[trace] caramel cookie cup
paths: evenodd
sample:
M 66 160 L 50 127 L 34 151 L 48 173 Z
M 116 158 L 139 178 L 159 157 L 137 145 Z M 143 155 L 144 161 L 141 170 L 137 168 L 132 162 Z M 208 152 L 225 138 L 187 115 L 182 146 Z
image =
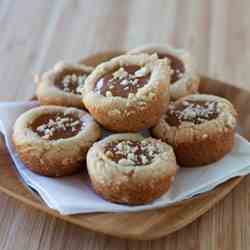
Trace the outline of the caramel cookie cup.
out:
M 98 122 L 104 127 L 109 130 L 119 132 L 134 132 L 144 128 L 148 128 L 156 124 L 159 120 L 162 113 L 166 110 L 169 100 L 169 92 L 170 70 L 167 59 L 158 60 L 156 56 L 143 54 L 139 55 L 123 55 L 112 59 L 97 66 L 93 72 L 88 77 L 82 90 L 83 99 L 85 106 Z
M 169 105 L 168 111 L 163 115 L 158 125 L 152 129 L 152 133 L 155 137 L 159 138 L 173 146 L 176 155 L 177 161 L 181 166 L 191 167 L 200 166 L 212 163 L 220 159 L 232 149 L 234 142 L 236 122 L 236 112 L 233 106 L 230 102 L 223 98 L 211 95 L 195 94 L 183 98 Z
M 129 134 L 114 134 L 94 144 L 90 149 L 87 155 L 87 166 L 92 185 L 97 194 L 101 196 L 105 199 L 112 202 L 133 205 L 145 204 L 152 201 L 168 191 L 172 181 L 176 175 L 177 167 L 175 156 L 172 147 L 167 144 L 152 138 L 145 138 L 139 134 L 127 133 Z
M 66 106 L 80 108 L 84 108 L 80 91 L 80 89 L 84 84 L 87 77 L 93 69 L 92 67 L 81 64 L 75 64 L 63 62 L 60 62 L 55 65 L 53 69 L 43 74 L 40 78 L 38 75 L 35 79 L 38 85 L 37 86 L 36 94 L 39 101 L 42 105 L 53 105 Z
M 55 177 L 70 175 L 79 171 L 84 165 L 87 151 L 92 144 L 101 137 L 101 131 L 98 125 L 89 114 L 84 111 L 74 108 L 69 108 L 57 106 L 41 106 L 32 109 L 22 114 L 17 120 L 14 126 L 13 140 L 17 153 L 21 159 L 29 169 L 41 175 Z
M 186 51 L 182 49 L 177 49 L 170 46 L 166 44 L 148 44 L 150 45 L 145 45 L 131 50 L 127 53 L 130 54 L 147 53 L 151 54 L 156 53 L 159 58 L 168 58 L 170 61 L 171 72 L 170 89 L 170 96 L 172 100 L 176 100 L 180 98 L 197 92 L 199 87 L 199 83 L 200 79 L 198 75 L 195 70 L 195 67 L 192 56 Z

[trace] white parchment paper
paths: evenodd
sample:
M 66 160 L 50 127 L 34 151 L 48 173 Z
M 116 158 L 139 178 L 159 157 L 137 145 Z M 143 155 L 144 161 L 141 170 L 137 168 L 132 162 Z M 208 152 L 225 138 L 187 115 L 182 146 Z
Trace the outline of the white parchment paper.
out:
M 26 184 L 36 190 L 49 207 L 57 210 L 62 214 L 90 213 L 97 212 L 131 212 L 158 208 L 168 206 L 172 204 L 210 190 L 229 179 L 236 176 L 247 175 L 250 171 L 250 143 L 240 136 L 236 134 L 236 142 L 231 153 L 227 155 L 221 160 L 208 166 L 199 168 L 180 168 L 169 192 L 164 195 L 150 204 L 139 206 L 130 206 L 114 204 L 104 200 L 95 194 L 91 187 L 87 172 L 83 170 L 81 174 L 68 177 L 58 178 L 52 178 L 40 176 L 28 170 L 19 159 L 13 147 L 11 140 L 12 129 L 15 121 L 20 114 L 32 107 L 37 106 L 36 102 L 8 102 L 0 104 L 0 131 L 4 136 L 7 147 L 18 171 Z M 0 175 L 1 173 L 1 162 L 0 164 Z

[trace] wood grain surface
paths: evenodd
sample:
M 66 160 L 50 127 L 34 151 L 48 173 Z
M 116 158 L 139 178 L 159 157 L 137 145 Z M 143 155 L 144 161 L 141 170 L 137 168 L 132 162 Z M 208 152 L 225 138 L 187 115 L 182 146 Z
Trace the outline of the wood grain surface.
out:
M 32 80 L 34 73 L 40 73 L 49 68 L 59 59 L 75 60 L 95 52 L 110 49 L 122 49 L 131 48 L 149 42 L 168 42 L 176 46 L 188 49 L 197 59 L 199 72 L 220 79 L 241 87 L 250 90 L 250 55 L 249 51 L 250 37 L 250 2 L 246 0 L 215 0 L 207 1 L 193 0 L 189 1 L 181 0 L 131 0 L 123 1 L 115 0 L 111 1 L 93 0 L 78 1 L 56 0 L 52 1 L 46 0 L 35 1 L 29 0 L 20 1 L 16 0 L 0 0 L 0 101 L 28 99 L 33 93 L 35 86 Z M 195 222 L 178 232 L 159 240 L 143 242 L 122 240 L 94 233 L 69 224 L 60 220 L 29 208 L 0 193 L 0 249 L 7 250 L 23 249 L 27 250 L 34 249 L 72 250 L 85 249 L 168 249 L 172 250 L 189 249 L 249 249 L 250 241 L 250 178 L 246 177 L 234 191 L 207 213 Z

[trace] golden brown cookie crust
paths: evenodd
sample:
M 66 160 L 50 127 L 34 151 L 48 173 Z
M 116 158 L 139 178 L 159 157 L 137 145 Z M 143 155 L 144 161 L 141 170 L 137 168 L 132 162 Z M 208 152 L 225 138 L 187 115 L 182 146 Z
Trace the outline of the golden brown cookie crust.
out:
M 83 167 L 87 152 L 90 146 L 101 137 L 101 131 L 99 126 L 87 112 L 74 108 L 69 108 L 57 106 L 40 106 L 27 111 L 18 118 L 14 126 L 13 137 L 13 141 L 18 154 L 21 159 L 29 169 L 41 175 L 56 177 L 70 175 L 78 171 Z M 41 137 L 29 127 L 33 120 L 41 115 L 46 114 L 52 114 L 58 112 L 65 114 L 73 114 L 80 118 L 85 124 L 83 128 L 74 136 L 68 138 L 55 140 L 46 140 Z
M 199 94 L 195 94 L 180 99 L 174 103 L 174 105 L 186 100 L 197 101 L 216 101 L 219 105 L 219 113 L 218 117 L 200 124 L 195 124 L 191 122 L 182 122 L 180 126 L 170 126 L 166 121 L 166 113 L 161 117 L 160 121 L 152 130 L 152 134 L 157 138 L 159 138 L 173 146 L 177 159 L 178 165 L 192 167 L 205 165 L 217 161 L 226 155 L 232 148 L 234 144 L 234 140 L 237 114 L 232 104 L 227 100 L 223 98 L 211 95 Z
M 189 53 L 186 50 L 182 49 L 178 49 L 174 48 L 167 44 L 147 44 L 145 45 L 144 45 L 128 51 L 128 55 L 129 54 L 148 53 L 151 54 L 155 53 L 164 54 L 164 53 L 169 54 L 179 59 L 184 64 L 185 70 L 182 77 L 174 83 L 170 85 L 170 96 L 172 100 L 176 100 L 182 97 L 198 92 L 199 85 L 200 79 L 199 75 L 196 73 L 195 64 L 193 59 Z
M 112 131 L 121 132 L 131 132 L 150 127 L 156 124 L 160 118 L 161 114 L 165 111 L 169 101 L 169 92 L 170 70 L 168 66 L 168 60 L 166 59 L 157 60 L 156 56 L 151 56 L 144 54 L 139 55 L 124 55 L 114 58 L 107 62 L 98 65 L 86 80 L 85 84 L 82 90 L 84 104 L 89 111 L 102 126 Z M 146 67 L 151 74 L 149 81 L 146 85 L 138 89 L 138 91 L 134 94 L 129 94 L 128 98 L 117 96 L 103 96 L 95 91 L 95 86 L 98 79 L 118 66 L 119 67 L 125 66 L 127 65 L 137 65 L 142 67 Z
M 126 134 L 114 134 L 94 144 L 90 149 L 87 155 L 87 163 L 88 171 L 94 190 L 105 199 L 113 202 L 134 205 L 147 203 L 159 197 L 164 193 L 168 191 L 175 174 L 176 176 L 177 166 L 175 156 L 173 152 L 172 147 L 158 140 L 151 138 L 144 138 L 141 134 L 128 133 Z M 150 164 L 146 165 L 136 166 L 128 165 L 124 166 L 108 158 L 105 153 L 105 145 L 111 142 L 118 141 L 120 140 L 145 141 L 157 144 L 160 149 L 160 153 L 156 157 Z
M 83 64 L 69 63 L 61 61 L 57 63 L 53 68 L 53 69 L 49 71 L 44 73 L 41 77 L 36 76 L 35 80 L 37 83 L 37 87 L 36 94 L 39 101 L 42 105 L 53 105 L 73 107 L 80 108 L 84 108 L 81 95 L 76 94 L 64 91 L 56 86 L 55 87 L 55 82 L 58 76 L 62 75 L 66 71 L 76 71 L 85 73 L 89 73 L 94 69 L 91 67 Z

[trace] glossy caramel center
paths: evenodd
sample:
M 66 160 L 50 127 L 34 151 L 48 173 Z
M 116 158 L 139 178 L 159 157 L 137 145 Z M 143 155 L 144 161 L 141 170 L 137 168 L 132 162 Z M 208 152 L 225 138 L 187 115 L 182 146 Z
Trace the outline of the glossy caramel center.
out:
M 144 67 L 142 68 L 136 65 L 128 65 L 130 66 L 125 66 L 117 68 L 112 71 L 108 73 L 107 73 L 97 80 L 95 90 L 99 93 L 104 96 L 118 96 L 127 98 L 128 97 L 130 93 L 136 93 L 137 91 L 148 83 L 150 76 L 150 74 Z
M 150 164 L 157 154 L 159 154 L 159 150 L 157 146 L 154 144 L 142 141 L 142 142 L 138 141 L 126 140 L 118 140 L 120 141 L 112 142 L 106 145 L 105 149 L 105 153 L 107 157 L 119 164 L 124 165 L 131 165 L 138 166 Z
M 54 140 L 63 139 L 67 138 L 72 137 L 78 134 L 84 125 L 84 122 L 75 115 L 71 114 L 57 113 L 51 113 L 47 114 L 43 114 L 36 118 L 30 125 L 31 129 L 41 137 L 41 138 L 49 140 Z
M 170 105 L 166 114 L 166 121 L 169 125 L 174 126 L 178 126 L 183 122 L 190 122 L 196 124 L 200 124 L 217 118 L 219 114 L 218 106 L 217 102 L 213 101 L 195 101 L 187 100 L 189 101 L 184 101 L 177 104 L 170 104 Z

